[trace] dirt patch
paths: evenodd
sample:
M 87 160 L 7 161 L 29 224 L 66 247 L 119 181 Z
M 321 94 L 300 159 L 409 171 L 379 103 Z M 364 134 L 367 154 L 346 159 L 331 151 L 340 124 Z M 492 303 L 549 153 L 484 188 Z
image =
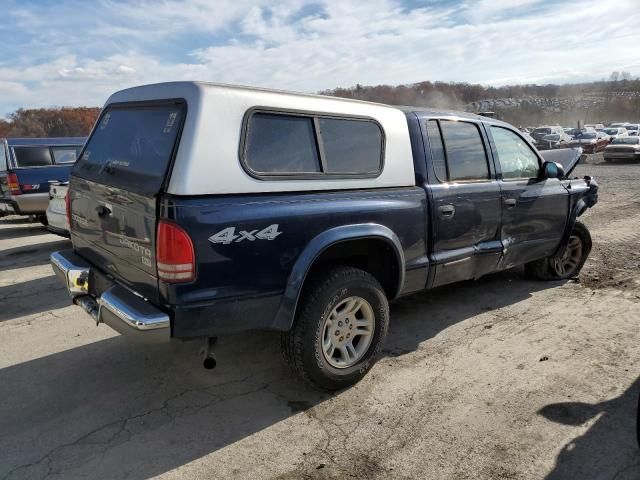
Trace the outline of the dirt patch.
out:
M 525 279 L 520 268 L 400 299 L 392 305 L 390 327 L 384 356 L 357 386 L 329 395 L 312 390 L 291 377 L 279 356 L 278 333 L 249 332 L 221 337 L 216 347 L 217 367 L 213 371 L 200 368 L 199 342 L 171 351 L 163 346 L 133 345 L 105 327 L 98 327 L 68 298 L 48 267 L 48 254 L 71 245 L 51 235 L 32 235 L 33 225 L 0 221 L 0 281 L 0 349 L 0 382 L 3 405 L 0 414 L 0 478 L 156 478 L 183 480 L 192 478 L 233 479 L 403 479 L 484 480 L 640 478 L 634 416 L 638 404 L 640 352 L 638 285 L 640 278 L 640 165 L 579 165 L 575 176 L 592 175 L 600 184 L 600 202 L 581 217 L 592 233 L 593 249 L 578 282 L 536 282 Z
M 384 469 L 376 459 L 366 454 L 352 456 L 346 464 L 342 464 L 334 458 L 329 461 L 312 462 L 305 462 L 304 464 L 292 471 L 277 477 L 277 480 L 343 480 L 347 479 L 362 480 L 372 480 L 393 477 L 393 469 Z
M 582 165 L 577 172 L 581 174 L 592 173 L 600 185 L 598 204 L 581 219 L 590 229 L 593 240 L 593 249 L 579 279 L 583 286 L 593 289 L 613 289 L 624 292 L 625 296 L 633 300 L 640 300 L 640 280 L 638 276 L 640 268 L 640 195 L 638 189 L 633 186 L 640 175 L 640 165 Z

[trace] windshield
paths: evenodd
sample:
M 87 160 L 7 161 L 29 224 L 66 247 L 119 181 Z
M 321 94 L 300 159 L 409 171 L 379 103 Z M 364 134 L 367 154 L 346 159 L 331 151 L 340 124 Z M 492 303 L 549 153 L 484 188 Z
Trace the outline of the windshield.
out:
M 582 132 L 576 135 L 577 140 L 578 139 L 595 139 L 596 137 L 596 133 L 592 132 Z
M 549 128 L 536 128 L 534 131 L 534 133 L 541 134 L 547 134 L 551 133 L 551 129 Z
M 550 141 L 558 141 L 560 138 L 561 137 L 557 134 L 551 134 L 543 137 L 543 140 Z
M 621 137 L 615 139 L 610 143 L 615 144 L 627 144 L 631 145 L 640 143 L 640 137 Z
M 619 132 L 617 128 L 608 128 L 610 129 L 605 129 L 604 132 L 609 135 L 617 135 Z
M 81 157 L 74 168 L 73 173 L 87 179 L 146 195 L 154 195 L 160 190 L 169 164 L 185 110 L 181 104 L 172 103 L 159 105 L 128 107 L 112 107 L 107 109 L 100 119 Z

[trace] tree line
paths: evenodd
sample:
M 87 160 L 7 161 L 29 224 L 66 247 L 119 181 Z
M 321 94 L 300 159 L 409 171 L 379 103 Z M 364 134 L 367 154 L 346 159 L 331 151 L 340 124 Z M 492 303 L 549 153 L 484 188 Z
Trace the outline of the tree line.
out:
M 607 80 L 563 85 L 552 84 L 542 85 L 533 84 L 511 85 L 499 87 L 479 85 L 462 82 L 436 82 L 426 81 L 412 84 L 395 86 L 387 85 L 365 86 L 359 84 L 355 86 L 346 88 L 340 87 L 333 89 L 321 91 L 321 94 L 383 103 L 395 105 L 410 105 L 423 107 L 450 108 L 461 108 L 470 103 L 488 99 L 534 97 L 557 97 L 580 96 L 590 94 L 612 95 L 616 93 L 633 92 L 640 92 L 640 78 L 633 79 L 628 72 L 613 72 Z
M 545 98 L 598 96 L 599 100 L 590 103 L 589 109 L 555 109 L 524 102 L 513 108 L 494 108 L 500 117 L 509 122 L 522 125 L 535 125 L 546 123 L 574 124 L 578 120 L 594 123 L 601 121 L 640 121 L 640 79 L 634 78 L 627 72 L 613 72 L 607 80 L 576 84 L 520 85 L 497 87 L 459 82 L 435 82 L 427 81 L 406 85 L 384 85 L 368 86 L 358 85 L 346 88 L 337 88 L 320 92 L 319 94 L 398 105 L 409 105 L 421 107 L 464 109 L 471 103 L 489 99 L 539 97 Z M 8 115 L 6 120 L 0 119 L 0 137 L 59 137 L 88 135 L 101 110 L 97 107 L 64 107 L 60 108 L 20 109 Z
M 82 136 L 88 135 L 99 114 L 101 109 L 97 107 L 63 107 L 60 108 L 20 109 L 8 115 L 7 121 L 0 119 L 0 138 L 11 137 L 59 137 Z
M 536 98 L 551 99 L 572 97 L 584 99 L 581 107 L 572 106 L 570 101 L 567 106 L 542 105 L 526 101 L 513 106 L 497 106 L 489 108 L 504 120 L 517 125 L 537 125 L 545 123 L 575 125 L 579 121 L 590 123 L 613 121 L 640 121 L 640 79 L 634 78 L 627 72 L 613 72 L 608 79 L 601 81 L 559 85 L 553 84 L 542 85 L 528 84 L 497 87 L 459 82 L 434 82 L 428 81 L 405 85 L 380 85 L 370 86 L 358 85 L 346 88 L 341 87 L 320 92 L 321 94 L 389 104 L 474 111 L 469 104 L 483 100 L 500 99 L 517 99 Z

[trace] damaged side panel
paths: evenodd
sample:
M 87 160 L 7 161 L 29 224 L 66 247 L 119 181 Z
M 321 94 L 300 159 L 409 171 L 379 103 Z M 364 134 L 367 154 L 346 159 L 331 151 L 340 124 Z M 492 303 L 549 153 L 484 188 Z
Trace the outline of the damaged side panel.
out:
M 556 253 L 563 252 L 567 245 L 572 230 L 578 217 L 582 215 L 586 210 L 594 206 L 598 200 L 598 184 L 591 176 L 586 176 L 581 179 L 567 179 L 562 182 L 569 192 L 570 200 L 570 213 L 562 240 Z

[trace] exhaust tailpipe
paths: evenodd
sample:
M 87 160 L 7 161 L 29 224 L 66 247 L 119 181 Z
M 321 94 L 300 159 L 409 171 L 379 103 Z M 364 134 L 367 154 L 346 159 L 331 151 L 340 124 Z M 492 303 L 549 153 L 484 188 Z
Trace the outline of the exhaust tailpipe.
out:
M 94 298 L 89 295 L 81 295 L 73 298 L 74 303 L 82 308 L 96 321 L 96 325 L 100 323 L 98 315 L 99 311 L 98 303 Z
M 213 348 L 217 340 L 217 337 L 209 337 L 205 339 L 205 345 L 203 351 L 203 367 L 208 370 L 214 369 L 216 367 L 217 363 L 213 354 Z

